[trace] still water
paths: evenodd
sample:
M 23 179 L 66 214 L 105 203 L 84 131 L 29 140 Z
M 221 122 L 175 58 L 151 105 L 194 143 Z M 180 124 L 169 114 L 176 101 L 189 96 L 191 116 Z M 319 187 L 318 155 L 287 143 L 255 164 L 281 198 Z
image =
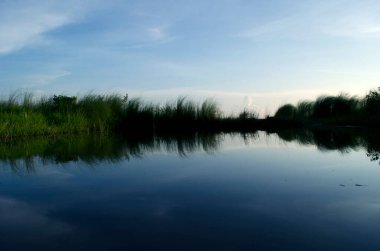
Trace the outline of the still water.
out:
M 0 143 L 0 250 L 380 250 L 380 167 L 378 162 L 377 137 L 367 133 L 337 132 L 318 132 L 289 132 L 280 134 L 260 132 L 249 134 L 194 135 L 172 138 L 160 137 L 135 140 L 101 136 L 85 137 L 43 138 L 31 140 Z

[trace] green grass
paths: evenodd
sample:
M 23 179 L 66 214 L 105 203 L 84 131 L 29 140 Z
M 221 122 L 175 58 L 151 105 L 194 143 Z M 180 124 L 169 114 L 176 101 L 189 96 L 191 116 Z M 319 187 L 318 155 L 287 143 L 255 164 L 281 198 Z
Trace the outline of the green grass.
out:
M 78 100 L 74 97 L 61 96 L 45 97 L 36 99 L 29 93 L 22 96 L 18 95 L 11 95 L 7 101 L 0 102 L 0 137 L 5 138 L 39 135 L 51 135 L 72 133 L 95 132 L 104 132 L 109 131 L 111 126 L 116 123 L 116 119 L 120 118 L 125 101 L 120 97 L 115 95 L 87 95 Z

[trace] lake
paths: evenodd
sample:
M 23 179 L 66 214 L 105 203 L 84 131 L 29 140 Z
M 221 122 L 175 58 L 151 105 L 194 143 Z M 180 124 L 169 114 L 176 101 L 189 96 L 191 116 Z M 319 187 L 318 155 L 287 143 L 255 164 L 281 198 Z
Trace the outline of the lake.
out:
M 345 129 L 333 131 L 287 131 L 279 133 L 260 132 L 244 134 L 200 134 L 171 137 L 120 138 L 116 136 L 78 136 L 8 141 L 0 144 L 0 244 L 1 250 L 380 250 L 380 169 L 378 157 L 380 141 L 378 133 Z

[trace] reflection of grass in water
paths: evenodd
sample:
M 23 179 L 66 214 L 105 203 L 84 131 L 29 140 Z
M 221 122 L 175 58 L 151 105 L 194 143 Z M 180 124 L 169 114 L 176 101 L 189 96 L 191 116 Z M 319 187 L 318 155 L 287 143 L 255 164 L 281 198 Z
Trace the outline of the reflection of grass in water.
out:
M 29 170 L 33 170 L 34 162 L 40 159 L 44 164 L 53 163 L 64 163 L 81 160 L 88 163 L 93 163 L 104 160 L 112 161 L 129 156 L 124 154 L 116 139 L 109 139 L 101 135 L 91 136 L 78 136 L 54 137 L 39 137 L 26 140 L 22 139 L 0 142 L 0 160 L 9 164 L 14 167 L 24 165 Z
M 223 138 L 223 134 L 197 133 L 192 134 L 179 134 L 173 138 L 169 136 L 162 136 L 158 138 L 157 142 L 157 146 L 162 147 L 166 150 L 165 151 L 178 153 L 181 156 L 188 156 L 186 155 L 199 150 L 209 153 L 216 152 Z
M 33 172 L 34 168 L 36 162 L 41 161 L 43 164 L 56 163 L 62 164 L 72 162 L 81 161 L 88 164 L 93 164 L 103 161 L 109 161 L 114 162 L 122 160 L 141 157 L 146 153 L 151 152 L 164 150 L 170 152 L 175 152 L 181 156 L 185 156 L 198 150 L 202 150 L 210 153 L 217 150 L 223 136 L 219 134 L 192 134 L 184 135 L 155 137 L 151 136 L 141 137 L 130 137 L 122 138 L 111 135 L 97 134 L 92 136 L 88 135 L 65 136 L 55 137 L 38 137 L 26 140 L 24 139 L 12 140 L 0 142 L 0 160 L 11 167 L 14 172 Z
M 380 159 L 380 130 L 370 130 L 347 128 L 337 128 L 333 130 L 332 129 L 294 130 L 282 130 L 275 133 L 283 140 L 288 142 L 293 141 L 298 143 L 301 145 L 316 145 L 318 149 L 323 151 L 336 150 L 340 151 L 342 153 L 346 153 L 352 150 L 356 150 L 360 148 L 367 150 L 367 156 L 370 157 L 371 161 L 375 161 Z
M 203 151 L 210 153 L 217 151 L 221 143 L 224 139 L 225 134 L 199 133 L 188 133 L 186 134 L 178 134 L 173 136 L 163 135 L 156 137 L 152 135 L 130 135 L 123 138 L 117 136 L 101 134 L 52 137 L 38 137 L 27 140 L 20 139 L 0 142 L 0 160 L 17 173 L 33 172 L 36 163 L 48 164 L 53 163 L 63 164 L 67 163 L 80 161 L 89 164 L 94 164 L 102 161 L 113 162 L 143 157 L 146 153 L 152 153 L 156 151 L 163 151 L 172 152 L 184 157 L 197 151 Z M 275 133 L 284 141 L 293 141 L 303 145 L 316 145 L 318 149 L 324 151 L 337 150 L 343 153 L 362 148 L 367 150 L 367 155 L 373 160 L 378 160 L 380 153 L 380 132 L 376 131 L 372 131 L 347 129 L 339 129 L 333 130 L 320 129 L 316 130 L 282 130 Z M 254 142 L 258 138 L 258 133 L 241 133 L 240 135 L 246 143 Z
M 342 152 L 346 152 L 351 149 L 355 150 L 360 147 L 366 147 L 366 143 L 368 138 L 365 132 L 360 130 L 348 129 L 339 128 L 334 130 L 330 129 L 298 130 L 284 130 L 276 132 L 276 133 L 282 140 L 287 141 L 294 141 L 302 145 L 313 145 L 317 146 L 321 150 L 338 150 Z

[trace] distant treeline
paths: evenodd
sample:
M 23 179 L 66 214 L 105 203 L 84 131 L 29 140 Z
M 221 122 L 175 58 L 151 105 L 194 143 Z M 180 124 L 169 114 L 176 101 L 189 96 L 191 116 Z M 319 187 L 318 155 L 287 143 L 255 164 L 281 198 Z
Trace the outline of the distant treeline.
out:
M 276 112 L 274 116 L 276 118 L 290 120 L 296 120 L 305 122 L 330 124 L 335 125 L 350 125 L 373 126 L 378 126 L 380 121 L 380 88 L 377 90 L 371 90 L 365 97 L 361 98 L 355 96 L 351 96 L 347 94 L 341 94 L 337 96 L 321 96 L 314 101 L 302 101 L 297 104 L 298 105 L 286 104 L 280 107 Z

